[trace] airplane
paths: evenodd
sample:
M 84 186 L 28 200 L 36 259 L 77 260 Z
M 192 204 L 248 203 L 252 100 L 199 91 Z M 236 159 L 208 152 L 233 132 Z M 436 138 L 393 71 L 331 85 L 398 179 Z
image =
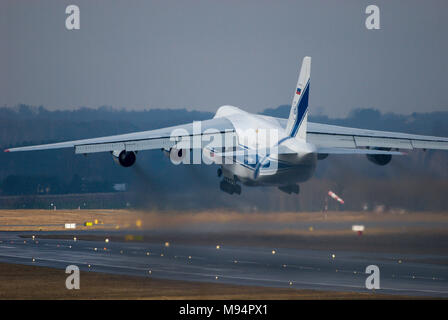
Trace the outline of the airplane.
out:
M 392 156 L 405 155 L 399 150 L 430 149 L 448 150 L 448 138 L 363 129 L 308 122 L 310 83 L 311 57 L 304 57 L 292 100 L 289 118 L 285 119 L 250 113 L 234 106 L 221 106 L 212 119 L 159 129 L 104 137 L 6 149 L 5 152 L 31 151 L 64 148 L 74 148 L 75 154 L 87 154 L 99 152 L 110 152 L 117 163 L 124 167 L 130 167 L 135 163 L 137 152 L 145 150 L 160 149 L 171 158 L 174 164 L 191 162 L 184 161 L 197 151 L 205 162 L 218 164 L 217 174 L 220 179 L 220 189 L 229 194 L 241 194 L 241 185 L 250 186 L 274 186 L 289 194 L 299 194 L 300 189 L 299 184 L 310 179 L 316 170 L 317 162 L 326 158 L 331 154 L 350 155 L 363 154 L 374 164 L 382 166 L 387 165 L 392 160 Z

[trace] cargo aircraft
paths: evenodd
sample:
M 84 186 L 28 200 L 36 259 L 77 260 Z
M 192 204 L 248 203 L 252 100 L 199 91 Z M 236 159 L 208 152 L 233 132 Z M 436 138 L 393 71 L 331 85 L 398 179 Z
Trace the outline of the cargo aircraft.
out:
M 85 154 L 101 152 L 110 152 L 117 163 L 125 167 L 129 167 L 135 164 L 137 153 L 144 150 L 161 149 L 175 163 L 213 163 L 219 166 L 217 170 L 221 190 L 230 194 L 241 194 L 241 185 L 250 186 L 274 186 L 287 193 L 299 194 L 299 184 L 310 179 L 315 171 L 318 160 L 322 160 L 332 154 L 347 155 L 366 155 L 367 159 L 377 165 L 383 166 L 388 164 L 394 156 L 404 155 L 403 150 L 424 149 L 437 149 L 448 150 L 448 138 L 354 128 L 308 122 L 311 57 L 304 57 L 295 90 L 288 119 L 249 113 L 235 106 L 221 106 L 212 119 L 159 129 L 104 137 L 6 149 L 5 152 L 31 151 L 64 148 L 73 148 L 76 154 Z

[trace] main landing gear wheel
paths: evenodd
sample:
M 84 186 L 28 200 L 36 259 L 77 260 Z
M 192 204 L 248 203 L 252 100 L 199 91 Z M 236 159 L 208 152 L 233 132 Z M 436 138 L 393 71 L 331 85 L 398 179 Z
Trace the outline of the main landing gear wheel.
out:
M 241 186 L 236 184 L 227 182 L 226 180 L 222 180 L 220 183 L 220 189 L 225 192 L 232 195 L 232 194 L 236 193 L 234 194 L 240 195 L 241 193 Z

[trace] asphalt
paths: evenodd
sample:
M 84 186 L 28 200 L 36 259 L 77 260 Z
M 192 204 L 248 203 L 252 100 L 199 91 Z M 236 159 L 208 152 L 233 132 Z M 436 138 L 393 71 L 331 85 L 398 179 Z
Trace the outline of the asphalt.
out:
M 0 232 L 0 262 L 52 267 L 64 269 L 69 265 L 77 265 L 82 272 L 88 271 L 141 276 L 167 279 L 250 285 L 275 287 L 290 287 L 302 289 L 366 292 L 365 282 L 368 275 L 365 272 L 367 265 L 378 265 L 380 272 L 380 288 L 377 293 L 448 298 L 448 265 L 436 261 L 447 261 L 448 255 L 418 254 L 400 254 L 377 252 L 312 250 L 238 246 L 222 246 L 218 248 L 216 244 L 205 245 L 155 242 L 128 242 L 104 241 L 110 236 L 98 231 L 90 233 L 98 240 L 94 241 L 67 239 L 48 239 L 39 237 L 65 234 L 62 232 L 39 232 L 38 237 L 32 238 L 36 233 L 28 232 Z M 113 235 L 125 235 L 118 230 Z M 86 232 L 78 234 L 85 236 Z M 76 236 L 74 232 L 68 234 Z

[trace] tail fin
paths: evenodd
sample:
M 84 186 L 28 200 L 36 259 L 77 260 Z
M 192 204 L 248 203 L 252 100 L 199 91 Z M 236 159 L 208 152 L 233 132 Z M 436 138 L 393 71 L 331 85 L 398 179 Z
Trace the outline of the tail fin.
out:
M 310 79 L 311 57 L 306 56 L 303 60 L 302 65 L 293 100 L 287 125 L 286 130 L 289 136 L 294 137 L 301 139 L 306 139 L 307 124 L 308 106 Z

